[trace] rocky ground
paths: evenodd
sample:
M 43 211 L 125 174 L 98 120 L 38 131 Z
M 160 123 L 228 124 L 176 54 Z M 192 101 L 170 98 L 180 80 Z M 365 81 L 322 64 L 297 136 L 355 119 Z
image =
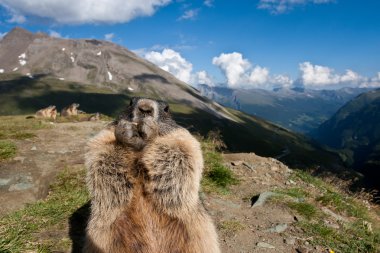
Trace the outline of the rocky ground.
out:
M 0 215 L 5 214 L 9 212 L 23 207 L 26 203 L 30 203 L 47 196 L 50 184 L 58 173 L 66 167 L 84 163 L 83 153 L 85 144 L 88 138 L 104 126 L 105 122 L 80 122 L 58 123 L 49 122 L 52 126 L 35 131 L 36 137 L 23 140 L 14 140 L 18 151 L 16 156 L 11 160 L 0 162 L 0 203 L 4 203 L 0 207 Z
M 321 180 L 298 177 L 296 172 L 273 158 L 260 157 L 252 153 L 223 154 L 225 166 L 230 168 L 239 182 L 224 193 L 218 192 L 209 192 L 201 193 L 205 206 L 213 218 L 218 229 L 222 251 L 234 253 L 269 252 L 329 252 L 329 248 L 320 240 L 313 240 L 320 235 L 312 235 L 299 225 L 302 221 L 308 222 L 318 216 L 323 224 L 335 234 L 340 235 L 337 231 L 346 231 L 347 224 L 356 220 L 355 214 L 340 209 L 328 202 L 323 205 L 315 200 L 315 196 L 323 196 L 324 192 L 329 191 Z M 55 179 L 58 173 L 68 167 L 75 168 L 83 167 L 84 146 L 87 140 L 104 126 L 107 122 L 69 122 L 67 123 L 50 123 L 51 127 L 35 131 L 36 136 L 29 139 L 15 141 L 18 149 L 16 156 L 10 160 L 0 161 L 0 217 L 23 207 L 27 203 L 31 203 L 46 197 L 49 191 L 49 186 Z M 52 252 L 68 252 L 71 244 L 77 244 L 69 233 L 68 221 L 54 231 L 41 234 L 50 240 L 55 240 L 59 237 L 66 242 L 65 246 Z M 297 203 L 310 203 L 312 210 L 305 210 L 298 209 Z M 377 209 L 366 202 L 360 200 L 367 211 Z M 366 227 L 366 233 L 372 233 L 372 223 L 363 223 Z M 0 223 L 0 234 L 3 229 L 4 223 Z M 375 222 L 380 221 L 376 215 Z M 76 215 L 72 214 L 70 219 Z

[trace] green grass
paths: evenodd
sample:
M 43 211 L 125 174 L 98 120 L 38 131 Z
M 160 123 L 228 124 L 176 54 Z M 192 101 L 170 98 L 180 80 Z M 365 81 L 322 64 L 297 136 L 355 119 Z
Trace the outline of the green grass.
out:
M 4 160 L 9 159 L 15 156 L 17 150 L 16 146 L 13 142 L 5 140 L 0 140 L 0 161 Z
M 356 200 L 345 193 L 340 192 L 336 187 L 327 182 L 313 176 L 309 173 L 304 171 L 295 170 L 291 178 L 300 184 L 304 183 L 315 186 L 313 191 L 308 192 L 304 189 L 298 188 L 281 189 L 276 191 L 285 195 L 297 198 L 304 198 L 305 202 L 297 202 L 291 201 L 287 198 L 280 198 L 276 201 L 281 201 L 297 213 L 306 218 L 294 224 L 303 230 L 305 237 L 309 237 L 312 244 L 327 247 L 337 252 L 354 253 L 362 252 L 373 253 L 380 252 L 380 232 L 378 224 L 370 218 L 369 212 L 367 208 Z M 327 226 L 325 222 L 326 219 L 331 220 L 333 218 L 323 213 L 322 209 L 323 205 L 328 207 L 344 216 L 349 216 L 346 221 L 338 221 L 339 229 Z
M 275 192 L 289 196 L 294 198 L 301 199 L 305 198 L 309 196 L 309 193 L 307 192 L 303 189 L 297 187 L 293 187 L 295 188 L 283 189 L 278 190 Z
M 298 213 L 303 216 L 307 219 L 310 220 L 316 217 L 318 213 L 318 211 L 316 207 L 312 204 L 304 202 L 289 202 L 287 203 L 288 207 L 289 207 L 294 210 Z
M 367 208 L 359 204 L 352 198 L 344 195 L 338 192 L 330 190 L 326 190 L 326 192 L 321 196 L 317 198 L 317 201 L 326 206 L 330 206 L 340 213 L 354 217 L 364 219 L 368 218 L 368 213 Z
M 49 123 L 45 121 L 37 119 L 26 119 L 26 116 L 0 116 L 0 139 L 15 139 L 19 140 L 24 139 L 28 139 L 32 138 L 36 136 L 33 132 L 37 130 L 50 127 Z
M 362 224 L 364 223 L 359 221 L 354 223 L 349 224 L 338 230 L 328 227 L 322 222 L 299 222 L 299 226 L 303 229 L 305 234 L 313 238 L 312 243 L 317 245 L 321 245 L 334 250 L 335 252 L 354 253 L 362 252 L 371 253 L 375 253 L 379 252 L 380 238 L 380 231 L 378 230 L 370 232 L 365 225 Z
M 244 230 L 246 227 L 245 225 L 238 221 L 234 220 L 226 220 L 219 223 L 218 226 L 219 229 L 228 233 L 233 233 L 235 234 L 236 232 Z
M 238 184 L 238 179 L 236 178 L 231 170 L 223 165 L 223 159 L 221 153 L 216 150 L 224 144 L 220 141 L 219 136 L 214 134 L 215 133 L 210 133 L 207 138 L 202 140 L 202 148 L 204 157 L 205 167 L 202 182 L 201 182 L 203 190 L 207 192 L 216 192 L 226 194 L 229 192 L 229 187 L 232 185 Z
M 55 250 L 62 250 L 67 251 L 70 247 L 71 243 L 65 228 L 69 218 L 75 211 L 86 203 L 89 199 L 85 186 L 84 175 L 85 173 L 83 168 L 67 168 L 60 173 L 55 183 L 51 186 L 51 190 L 47 198 L 32 204 L 28 205 L 23 209 L 10 214 L 4 217 L 0 218 L 0 252 L 24 252 L 27 250 L 33 250 L 38 249 L 38 252 L 49 252 Z M 47 234 L 53 234 L 57 231 L 63 231 L 64 236 L 43 236 Z

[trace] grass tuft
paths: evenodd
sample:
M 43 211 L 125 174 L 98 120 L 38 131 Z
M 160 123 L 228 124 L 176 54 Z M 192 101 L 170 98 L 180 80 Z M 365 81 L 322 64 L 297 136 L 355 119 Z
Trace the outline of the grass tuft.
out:
M 231 185 L 235 185 L 239 182 L 230 169 L 223 165 L 223 160 L 222 156 L 220 152 L 218 152 L 218 147 L 222 147 L 223 143 L 220 141 L 220 137 L 213 132 L 207 138 L 202 140 L 202 147 L 205 163 L 205 169 L 202 181 L 202 187 L 204 191 L 209 192 L 216 192 L 224 194 L 228 194 L 228 189 Z
M 10 214 L 4 217 L 0 218 L 0 252 L 24 252 L 28 250 L 33 250 L 38 249 L 38 252 L 50 252 L 60 247 L 60 250 L 68 251 L 71 243 L 67 237 L 63 238 L 57 237 L 45 239 L 43 235 L 62 230 L 66 225 L 70 216 L 79 208 L 85 204 L 89 199 L 84 180 L 85 172 L 83 168 L 67 168 L 60 173 L 55 183 L 51 186 L 51 190 L 47 198 L 26 206 L 25 208 Z
M 226 221 L 222 221 L 218 226 L 219 229 L 227 232 L 228 233 L 236 233 L 236 232 L 244 230 L 247 227 L 240 222 L 235 220 L 224 220 Z
M 318 212 L 316 207 L 313 205 L 309 203 L 303 202 L 288 202 L 287 205 L 292 209 L 309 220 L 310 220 L 317 216 Z
M 12 142 L 5 140 L 0 140 L 0 161 L 4 160 L 9 159 L 15 156 L 17 150 L 16 145 Z
M 326 206 L 330 206 L 332 207 L 337 211 L 344 214 L 354 217 L 363 219 L 367 219 L 368 217 L 368 212 L 366 208 L 366 207 L 355 202 L 355 200 L 350 197 L 346 196 L 344 196 L 341 194 L 337 192 L 331 190 L 327 190 L 323 195 L 317 198 L 317 201 Z

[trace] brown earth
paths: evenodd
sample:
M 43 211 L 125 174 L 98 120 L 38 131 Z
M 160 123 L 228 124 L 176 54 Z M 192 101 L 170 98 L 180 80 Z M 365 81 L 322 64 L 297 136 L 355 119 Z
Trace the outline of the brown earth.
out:
M 224 154 L 224 163 L 230 167 L 239 180 L 239 184 L 232 186 L 229 193 L 224 194 L 216 193 L 202 193 L 201 196 L 206 208 L 213 218 L 218 229 L 222 252 L 240 253 L 263 252 L 329 252 L 325 248 L 311 245 L 305 235 L 295 224 L 296 220 L 303 219 L 280 202 L 266 201 L 263 205 L 252 207 L 252 202 L 256 202 L 258 194 L 282 188 L 299 187 L 307 191 L 313 191 L 313 187 L 299 181 L 295 182 L 289 178 L 294 172 L 282 163 L 272 158 L 260 157 L 252 153 L 243 153 L 239 154 Z M 36 131 L 37 136 L 31 139 L 16 141 L 18 149 L 17 156 L 10 161 L 0 163 L 0 216 L 11 211 L 19 209 L 27 203 L 33 202 L 46 196 L 48 192 L 48 187 L 58 173 L 66 167 L 83 167 L 84 146 L 89 137 L 96 133 L 108 123 L 104 122 L 72 122 L 70 123 L 53 123 L 51 128 Z M 69 238 L 69 227 L 58 229 L 55 233 L 50 233 L 45 237 L 52 237 Z M 331 218 L 331 224 L 338 226 Z M 80 238 L 84 235 L 74 235 Z M 79 223 L 86 223 L 84 219 Z M 75 238 L 70 236 L 76 244 Z
M 0 216 L 6 213 L 23 207 L 26 203 L 30 203 L 47 196 L 49 186 L 52 181 L 59 172 L 66 167 L 78 164 L 83 164 L 84 145 L 89 137 L 101 129 L 107 123 L 101 122 L 55 123 L 51 122 L 52 128 L 42 129 L 35 132 L 37 136 L 33 138 L 24 140 L 15 140 L 18 151 L 16 156 L 12 160 L 0 163 L 0 203 L 4 203 L 0 207 Z

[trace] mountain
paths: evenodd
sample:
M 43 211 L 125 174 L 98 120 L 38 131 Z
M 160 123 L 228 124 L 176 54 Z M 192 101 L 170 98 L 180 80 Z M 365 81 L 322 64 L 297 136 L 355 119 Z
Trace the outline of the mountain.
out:
M 257 116 L 291 130 L 302 133 L 308 133 L 317 128 L 322 123 L 329 118 L 342 106 L 347 102 L 358 95 L 369 90 L 362 88 L 344 88 L 337 90 L 322 90 L 292 89 L 284 88 L 272 90 L 254 89 L 231 89 L 223 87 L 210 87 L 206 85 L 199 85 L 201 94 L 225 106 L 240 110 L 251 115 Z
M 363 173 L 370 179 L 378 180 L 380 173 L 380 89 L 367 92 L 358 96 L 346 104 L 335 114 L 327 121 L 320 126 L 315 134 L 316 139 L 329 146 L 341 150 L 342 156 L 346 163 L 355 169 Z M 378 182 L 373 182 L 379 186 Z
M 311 140 L 303 136 L 296 134 L 256 117 L 253 117 L 238 111 L 226 108 L 201 95 L 197 90 L 182 82 L 169 73 L 146 61 L 127 49 L 110 42 L 91 39 L 81 39 L 77 40 L 69 39 L 53 38 L 41 33 L 34 34 L 20 28 L 15 28 L 6 35 L 0 42 L 0 91 L 0 115 L 17 114 L 30 114 L 41 108 L 51 104 L 55 105 L 60 109 L 69 104 L 75 102 L 80 104 L 80 109 L 89 112 L 99 112 L 112 116 L 116 115 L 124 108 L 131 96 L 146 96 L 169 101 L 173 115 L 177 122 L 195 133 L 205 135 L 212 130 L 220 130 L 222 137 L 230 151 L 251 152 L 264 156 L 276 157 L 291 165 L 298 166 L 317 166 L 324 165 L 330 168 L 341 165 L 340 159 L 336 154 L 327 151 Z

